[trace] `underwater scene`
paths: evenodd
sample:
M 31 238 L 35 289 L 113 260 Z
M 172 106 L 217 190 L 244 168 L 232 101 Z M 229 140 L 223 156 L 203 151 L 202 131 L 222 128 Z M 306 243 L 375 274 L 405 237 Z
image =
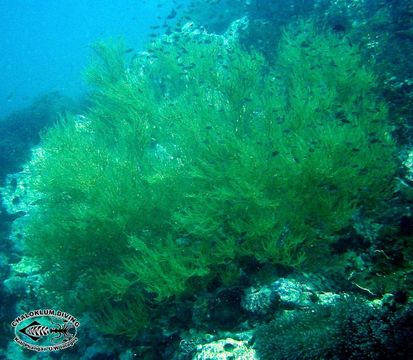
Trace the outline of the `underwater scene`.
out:
M 300 360 L 413 359 L 413 2 L 409 0 L 38 0 L 3 0 L 0 4 L 0 44 L 2 73 L 0 77 L 0 359 L 129 360 Z

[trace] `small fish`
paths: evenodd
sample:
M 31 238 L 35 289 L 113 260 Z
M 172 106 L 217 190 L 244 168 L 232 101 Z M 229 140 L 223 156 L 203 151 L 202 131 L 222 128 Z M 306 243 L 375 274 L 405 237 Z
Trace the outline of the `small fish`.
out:
M 189 65 L 183 66 L 184 69 L 189 70 L 190 70 L 196 67 L 196 64 L 194 63 L 190 63 Z
M 279 117 L 275 120 L 276 124 L 280 125 L 284 123 L 285 122 L 285 118 L 283 117 Z M 276 112 L 276 109 L 273 109 L 273 112 Z
M 239 236 L 236 241 L 237 241 L 238 244 L 241 245 L 247 240 L 246 237 L 247 233 L 248 232 L 244 231 L 240 233 Z
M 176 17 L 177 13 L 175 9 L 172 9 L 172 10 L 168 16 L 167 15 L 166 19 L 170 20 Z
M 338 186 L 334 184 L 330 184 L 324 183 L 326 184 L 321 184 L 321 186 L 329 192 L 337 192 L 339 188 L 338 187 Z
M 135 49 L 133 48 L 129 48 L 125 50 L 124 51 L 125 54 L 133 52 Z
M 285 245 L 285 241 L 286 241 L 288 237 L 290 232 L 289 225 L 287 224 L 282 228 L 277 240 L 276 239 L 276 243 L 277 247 L 282 247 Z

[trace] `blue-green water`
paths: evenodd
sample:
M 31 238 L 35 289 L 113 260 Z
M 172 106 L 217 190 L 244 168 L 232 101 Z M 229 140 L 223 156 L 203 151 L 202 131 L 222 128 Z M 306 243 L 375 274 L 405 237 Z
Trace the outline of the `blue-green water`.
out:
M 0 4 L 0 47 L 2 51 L 0 83 L 0 280 L 0 359 L 235 359 L 412 359 L 413 211 L 412 133 L 413 77 L 413 6 L 409 0 L 289 0 L 53 1 L 37 1 L 5 1 Z

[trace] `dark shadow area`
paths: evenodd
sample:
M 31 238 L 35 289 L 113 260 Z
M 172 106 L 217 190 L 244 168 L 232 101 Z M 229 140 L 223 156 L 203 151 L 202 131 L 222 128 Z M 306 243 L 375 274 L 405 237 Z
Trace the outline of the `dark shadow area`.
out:
M 42 130 L 50 126 L 62 115 L 68 112 L 76 112 L 82 107 L 73 100 L 63 96 L 57 92 L 51 92 L 40 97 L 33 102 L 29 107 L 15 112 L 0 121 L 0 184 L 3 183 L 5 175 L 9 173 L 18 172 L 22 164 L 29 159 L 30 149 L 40 141 L 40 134 Z

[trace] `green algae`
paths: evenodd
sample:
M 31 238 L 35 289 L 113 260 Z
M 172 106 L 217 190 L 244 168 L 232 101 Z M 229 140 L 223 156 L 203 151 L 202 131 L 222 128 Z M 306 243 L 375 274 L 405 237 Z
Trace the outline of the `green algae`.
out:
M 126 62 L 123 43 L 96 44 L 97 57 L 86 74 L 94 88 L 93 105 L 85 117 L 68 116 L 43 136 L 43 156 L 33 165 L 34 185 L 43 199 L 32 212 L 26 240 L 27 251 L 42 268 L 50 292 L 63 299 L 68 309 L 75 312 L 91 312 L 104 332 L 134 337 L 150 318 L 150 308 L 206 285 L 225 268 L 232 269 L 229 278 L 236 278 L 236 268 L 244 257 L 253 257 L 259 261 L 298 267 L 328 255 L 337 233 L 351 224 L 356 211 L 372 215 L 391 193 L 396 165 L 395 146 L 391 138 L 386 104 L 379 100 L 375 75 L 364 65 L 357 49 L 345 39 L 332 34 L 316 32 L 311 24 L 301 23 L 285 30 L 273 65 L 268 64 L 260 53 L 244 51 L 236 40 L 193 32 L 163 37 L 149 47 L 147 52 Z M 122 328 L 125 318 L 130 326 Z

